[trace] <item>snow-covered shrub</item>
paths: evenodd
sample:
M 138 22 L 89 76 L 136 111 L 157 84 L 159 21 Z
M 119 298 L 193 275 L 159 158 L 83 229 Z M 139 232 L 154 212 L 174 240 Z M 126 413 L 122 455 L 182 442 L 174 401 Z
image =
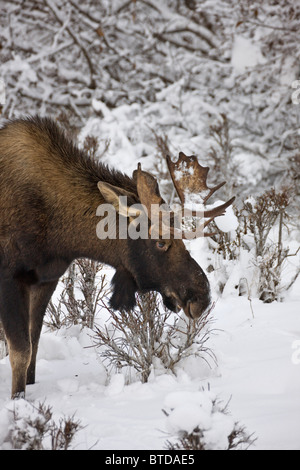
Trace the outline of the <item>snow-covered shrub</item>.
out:
M 169 450 L 245 450 L 255 441 L 239 423 L 235 422 L 233 418 L 229 413 L 226 406 L 222 405 L 218 398 L 209 391 L 189 392 L 191 391 L 183 391 L 169 394 L 166 398 L 164 412 L 167 417 L 167 429 L 172 437 L 166 444 Z
M 284 232 L 288 232 L 287 224 L 290 220 L 289 209 L 293 196 L 293 188 L 285 188 L 278 192 L 273 188 L 259 196 L 246 198 L 242 203 L 241 209 L 235 209 L 239 225 L 236 232 L 236 237 L 232 238 L 230 234 L 219 232 L 219 244 L 215 250 L 223 256 L 223 289 L 231 274 L 240 295 L 252 295 L 257 296 L 265 302 L 271 302 L 279 299 L 283 289 L 288 287 L 282 285 L 282 274 L 288 257 L 295 255 L 299 249 L 293 254 L 287 245 Z M 224 274 L 226 268 L 229 273 Z
M 164 307 L 159 299 L 158 294 L 152 292 L 142 295 L 137 295 L 137 307 L 131 311 L 115 312 L 106 305 L 106 307 L 110 312 L 110 319 L 103 327 L 95 327 L 95 342 L 98 347 L 101 358 L 108 362 L 111 367 L 119 370 L 125 367 L 133 368 L 138 374 L 143 383 L 147 381 L 153 369 L 175 372 L 175 366 L 183 359 L 191 355 L 198 356 L 207 361 L 209 358 L 214 359 L 213 353 L 206 345 L 209 335 L 210 310 L 199 319 L 195 321 L 191 321 L 171 312 Z
M 245 244 L 248 236 L 248 244 L 251 243 L 249 239 L 250 237 L 254 240 L 255 256 L 252 263 L 257 266 L 259 271 L 258 292 L 259 298 L 265 302 L 271 302 L 279 298 L 281 282 L 281 276 L 285 260 L 289 254 L 289 249 L 283 246 L 283 231 L 285 224 L 289 219 L 287 209 L 290 203 L 291 195 L 291 189 L 285 189 L 276 192 L 273 188 L 256 198 L 249 198 L 244 202 L 244 206 L 241 212 L 243 231 L 241 234 L 241 244 Z
M 51 300 L 47 308 L 46 324 L 52 328 L 60 328 L 63 326 L 67 326 L 79 324 L 93 329 L 95 315 L 101 298 L 107 295 L 109 291 L 106 280 L 106 275 L 102 273 L 103 265 L 94 261 L 85 259 L 78 259 L 69 268 L 66 274 L 62 279 L 62 290 L 56 302 Z
M 9 427 L 9 431 L 7 439 L 7 445 L 11 445 L 13 449 L 24 450 L 68 450 L 76 432 L 80 430 L 81 426 L 79 421 L 75 421 L 73 417 L 66 417 L 60 418 L 58 424 L 54 421 L 52 409 L 44 403 L 40 403 L 37 407 L 25 400 L 12 401 L 12 421 Z
M 217 118 L 215 122 L 209 126 L 209 134 L 211 138 L 211 143 L 208 155 L 209 160 L 212 161 L 211 172 L 210 176 L 215 184 L 219 183 L 222 181 L 226 181 L 226 185 L 218 192 L 218 196 L 222 192 L 224 193 L 224 197 L 227 198 L 231 196 L 233 191 L 233 188 L 238 186 L 239 164 L 233 159 L 233 151 L 234 145 L 230 133 L 230 125 L 226 114 L 222 113 Z

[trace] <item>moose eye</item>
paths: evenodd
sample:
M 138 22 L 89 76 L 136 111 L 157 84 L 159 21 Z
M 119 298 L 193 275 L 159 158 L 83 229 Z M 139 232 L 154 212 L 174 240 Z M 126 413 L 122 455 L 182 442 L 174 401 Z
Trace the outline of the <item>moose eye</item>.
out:
M 167 247 L 167 244 L 165 242 L 161 241 L 157 241 L 156 243 L 156 247 L 160 250 L 162 251 L 166 251 Z

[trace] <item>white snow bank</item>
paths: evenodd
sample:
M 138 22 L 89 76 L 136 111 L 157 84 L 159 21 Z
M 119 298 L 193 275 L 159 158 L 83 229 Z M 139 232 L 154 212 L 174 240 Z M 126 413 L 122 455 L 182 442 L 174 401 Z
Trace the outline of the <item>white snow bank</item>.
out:
M 154 372 L 149 383 L 136 382 L 126 385 L 122 374 L 113 375 L 108 383 L 106 370 L 98 359 L 97 350 L 86 347 L 89 340 L 91 345 L 90 332 L 76 327 L 56 333 L 43 331 L 37 365 L 37 383 L 27 387 L 27 400 L 36 406 L 43 401 L 52 408 L 56 418 L 75 415 L 84 427 L 76 435 L 72 449 L 165 449 L 165 440 L 174 438 L 179 429 L 191 430 L 195 426 L 202 424 L 207 442 L 213 448 L 223 448 L 226 434 L 234 421 L 246 427 L 247 432 L 256 434 L 255 449 L 299 449 L 300 421 L 299 393 L 300 389 L 300 364 L 292 358 L 298 358 L 297 343 L 300 339 L 299 316 L 299 299 L 291 298 L 283 303 L 264 304 L 256 299 L 252 300 L 254 319 L 247 298 L 228 294 L 218 301 L 214 311 L 213 331 L 207 344 L 217 356 L 217 365 L 203 366 L 204 361 L 199 357 L 190 362 L 186 360 L 178 365 L 177 376 L 166 374 L 156 376 Z M 9 361 L 7 357 L 0 362 L 0 449 L 10 449 L 9 428 L 12 424 L 10 389 L 11 374 Z M 219 413 L 211 413 L 214 396 L 228 404 L 228 419 Z M 164 416 L 163 409 L 169 412 L 169 417 Z M 196 364 L 198 360 L 198 375 Z

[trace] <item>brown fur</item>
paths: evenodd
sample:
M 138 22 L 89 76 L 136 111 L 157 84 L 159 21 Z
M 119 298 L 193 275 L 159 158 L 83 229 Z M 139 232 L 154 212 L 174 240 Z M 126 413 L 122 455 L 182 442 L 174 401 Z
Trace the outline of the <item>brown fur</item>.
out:
M 136 183 L 133 179 L 90 159 L 67 138 L 54 121 L 46 118 L 33 117 L 10 122 L 0 130 L 0 313 L 8 342 L 13 374 L 12 397 L 23 396 L 26 383 L 34 383 L 36 353 L 45 310 L 60 277 L 75 258 L 85 257 L 106 263 L 117 269 L 113 281 L 114 290 L 111 301 L 113 308 L 130 308 L 135 305 L 135 291 L 157 290 L 162 293 L 166 305 L 175 310 L 177 301 L 192 317 L 199 316 L 209 303 L 209 287 L 205 274 L 187 252 L 181 240 L 168 241 L 168 248 L 164 254 L 157 249 L 156 240 L 98 240 L 96 233 L 96 226 L 100 219 L 96 215 L 96 208 L 105 201 L 96 184 L 102 181 L 129 193 L 138 202 Z

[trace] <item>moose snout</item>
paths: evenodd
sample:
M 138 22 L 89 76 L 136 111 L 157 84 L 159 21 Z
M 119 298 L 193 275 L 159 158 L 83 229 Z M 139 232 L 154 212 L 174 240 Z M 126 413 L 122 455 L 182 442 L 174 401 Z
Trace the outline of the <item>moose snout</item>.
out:
M 168 290 L 167 296 L 164 298 L 164 302 L 167 307 L 174 311 L 178 311 L 182 309 L 187 317 L 191 319 L 196 319 L 200 317 L 204 313 L 205 313 L 211 304 L 211 299 L 210 292 L 209 288 L 204 292 L 198 293 L 195 295 L 189 295 L 184 298 L 184 297 L 173 291 L 172 292 Z
M 192 288 L 189 288 L 185 291 L 185 295 L 182 295 L 183 303 L 182 307 L 187 317 L 192 319 L 196 319 L 200 317 L 207 311 L 211 304 L 211 292 L 209 282 L 206 276 L 200 267 L 198 273 L 198 278 L 199 282 Z
M 183 309 L 187 317 L 195 320 L 201 317 L 202 314 L 206 312 L 210 305 L 211 304 L 210 295 L 209 295 L 204 298 L 197 298 L 189 300 L 187 302 Z

